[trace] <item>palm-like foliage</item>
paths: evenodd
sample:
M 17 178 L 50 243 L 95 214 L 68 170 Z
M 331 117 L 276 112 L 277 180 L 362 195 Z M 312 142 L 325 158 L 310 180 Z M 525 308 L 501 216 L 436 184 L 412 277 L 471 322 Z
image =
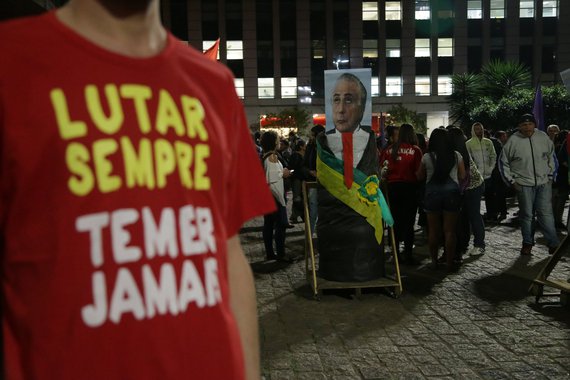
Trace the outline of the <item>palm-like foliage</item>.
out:
M 466 127 L 474 121 L 480 121 L 487 125 L 496 126 L 510 121 L 511 112 L 517 112 L 525 108 L 520 104 L 523 100 L 526 105 L 528 95 L 518 99 L 509 99 L 519 97 L 524 93 L 524 89 L 531 91 L 530 81 L 531 77 L 530 71 L 522 64 L 515 62 L 492 61 L 483 67 L 480 74 L 474 74 L 466 73 L 452 75 L 453 93 L 447 99 L 449 103 L 451 113 L 450 117 L 452 121 Z M 505 112 L 509 108 L 510 113 Z
M 528 68 L 524 65 L 520 63 L 511 61 L 505 62 L 495 60 L 484 66 L 481 71 L 482 87 L 485 96 L 498 101 L 506 95 L 512 93 L 514 89 L 529 88 L 531 83 L 531 74 Z
M 450 109 L 451 113 L 450 117 L 453 122 L 465 125 L 469 123 L 469 113 L 474 105 L 478 101 L 481 94 L 481 87 L 479 75 L 467 73 L 453 75 L 452 80 L 453 92 L 447 99 L 450 105 Z

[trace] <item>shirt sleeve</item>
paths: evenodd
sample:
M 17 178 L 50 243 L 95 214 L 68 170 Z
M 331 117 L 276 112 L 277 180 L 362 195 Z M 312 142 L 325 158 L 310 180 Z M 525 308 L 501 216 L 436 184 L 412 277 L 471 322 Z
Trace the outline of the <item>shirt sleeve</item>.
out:
M 276 206 L 268 186 L 265 175 L 251 137 L 241 103 L 236 99 L 236 107 L 232 132 L 232 136 L 227 136 L 231 141 L 231 156 L 228 163 L 230 167 L 228 171 L 226 187 L 227 191 L 225 195 L 226 200 L 224 210 L 223 210 L 227 236 L 229 238 L 237 234 L 244 223 L 254 217 L 273 212 Z
M 511 186 L 514 182 L 511 172 L 510 167 L 509 152 L 511 145 L 510 140 L 504 145 L 499 158 L 499 171 L 503 180 L 507 185 Z

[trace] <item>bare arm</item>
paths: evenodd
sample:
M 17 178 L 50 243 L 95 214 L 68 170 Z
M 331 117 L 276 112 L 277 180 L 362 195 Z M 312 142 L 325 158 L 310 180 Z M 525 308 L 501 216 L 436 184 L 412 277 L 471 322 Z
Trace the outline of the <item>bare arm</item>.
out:
M 461 160 L 459 161 L 458 162 L 457 168 L 458 172 L 458 178 L 459 180 L 463 180 L 466 176 L 466 172 L 465 167 L 463 160 Z
M 416 177 L 418 181 L 423 181 L 426 177 L 426 169 L 424 163 L 422 162 L 419 167 L 417 172 L 416 173 Z
M 260 379 L 260 359 L 257 311 L 254 280 L 249 264 L 246 259 L 237 234 L 228 240 L 228 265 L 230 300 L 230 304 L 237 323 L 244 355 L 244 360 L 247 380 L 256 380 Z

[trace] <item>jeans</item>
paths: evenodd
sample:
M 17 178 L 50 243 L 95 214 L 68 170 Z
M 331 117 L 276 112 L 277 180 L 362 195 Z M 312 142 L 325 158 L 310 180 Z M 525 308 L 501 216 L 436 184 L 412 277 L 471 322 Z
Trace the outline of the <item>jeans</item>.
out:
M 498 212 L 497 208 L 496 193 L 494 186 L 493 180 L 492 178 L 488 178 L 484 180 L 484 188 L 485 204 L 487 212 L 487 216 L 492 219 L 496 217 Z
M 264 215 L 264 222 L 262 234 L 267 258 L 272 259 L 278 257 L 285 257 L 285 240 L 287 221 L 287 212 L 285 207 L 276 202 L 277 206 L 277 210 L 270 214 Z M 273 246 L 273 239 L 275 239 L 275 246 L 276 250 L 274 251 Z M 276 251 L 277 255 L 275 255 L 275 251 Z
M 568 196 L 568 189 L 563 186 L 559 185 L 552 188 L 552 204 L 554 216 L 555 224 L 563 224 L 563 214 Z
M 545 238 L 549 247 L 556 247 L 559 243 L 555 228 L 551 202 L 552 197 L 551 182 L 537 186 L 518 186 L 521 188 L 517 192 L 519 207 L 519 218 L 523 240 L 523 244 L 534 245 L 534 235 L 533 222 L 535 213 L 538 223 L 542 230 Z
M 400 242 L 404 242 L 404 252 L 411 255 L 414 241 L 414 229 L 417 206 L 416 202 L 417 186 L 415 183 L 401 182 L 388 183 L 388 192 L 390 204 L 394 220 L 394 228 L 397 248 Z
M 464 206 L 474 238 L 473 245 L 475 247 L 485 248 L 485 232 L 483 220 L 480 213 L 481 199 L 485 189 L 485 184 L 482 184 L 481 186 L 471 189 L 465 191 L 464 200 Z

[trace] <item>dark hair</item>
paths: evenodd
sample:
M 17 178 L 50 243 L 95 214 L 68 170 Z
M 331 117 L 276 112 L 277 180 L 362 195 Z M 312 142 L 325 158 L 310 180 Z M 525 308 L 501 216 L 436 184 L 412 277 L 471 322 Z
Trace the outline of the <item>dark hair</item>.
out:
M 465 167 L 467 172 L 470 168 L 470 156 L 466 147 L 466 137 L 462 130 L 458 127 L 453 127 L 449 129 L 449 136 L 451 144 L 453 149 L 461 154 Z
M 506 134 L 508 133 L 503 130 L 499 130 L 495 132 L 495 137 L 498 138 L 503 135 L 508 135 Z
M 300 151 L 306 144 L 304 140 L 300 139 L 298 139 L 295 144 L 294 149 L 296 151 Z
M 433 181 L 441 183 L 445 182 L 449 177 L 450 172 L 455 164 L 455 152 L 449 141 L 449 133 L 446 129 L 438 128 L 431 133 L 428 149 L 429 153 L 434 165 L 434 172 L 432 178 Z
M 565 142 L 568 134 L 568 131 L 567 130 L 563 130 L 559 132 L 554 139 L 554 144 L 555 146 L 559 146 L 562 145 L 563 142 Z
M 262 148 L 264 153 L 267 153 L 275 150 L 276 149 L 277 141 L 278 136 L 276 132 L 270 131 L 265 131 L 261 136 L 260 140 L 260 144 Z
M 311 128 L 311 132 L 316 136 L 320 133 L 325 131 L 325 130 L 324 126 L 320 124 L 316 124 Z
M 416 133 L 416 135 L 418 142 L 418 146 L 422 151 L 422 153 L 425 153 L 427 150 L 427 142 L 424 134 L 420 133 Z
M 392 146 L 392 151 L 391 153 L 393 161 L 397 159 L 399 149 L 402 144 L 406 144 L 417 145 L 417 138 L 413 126 L 409 124 L 402 124 L 399 130 L 399 135 L 398 139 Z

